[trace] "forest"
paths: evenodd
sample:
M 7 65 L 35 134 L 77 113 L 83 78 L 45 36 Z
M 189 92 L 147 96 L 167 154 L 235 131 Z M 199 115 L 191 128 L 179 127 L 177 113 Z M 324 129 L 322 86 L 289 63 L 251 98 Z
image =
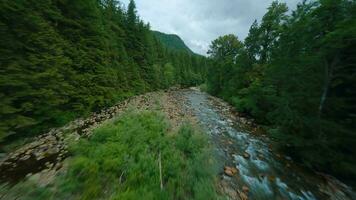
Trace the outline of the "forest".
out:
M 301 164 L 313 169 L 333 174 L 350 182 L 354 181 L 356 177 L 356 149 L 353 145 L 356 141 L 356 103 L 356 83 L 355 79 L 356 61 L 356 1 L 342 0 L 322 0 L 318 1 L 302 1 L 295 10 L 289 11 L 285 3 L 273 2 L 260 22 L 255 21 L 251 26 L 247 37 L 243 42 L 233 34 L 222 36 L 212 42 L 208 53 L 213 63 L 208 71 L 207 80 L 208 91 L 212 94 L 221 97 L 234 105 L 239 112 L 251 117 L 264 126 L 270 136 L 276 140 L 279 149 L 291 156 Z
M 172 50 L 179 50 L 188 52 L 193 53 L 195 53 L 190 50 L 188 46 L 186 46 L 184 42 L 179 36 L 172 34 L 168 34 L 162 33 L 158 31 L 154 31 L 154 33 L 160 42 L 166 46 L 168 48 Z
M 44 132 L 50 128 L 61 126 L 74 119 L 85 116 L 134 95 L 160 89 L 165 89 L 174 85 L 194 85 L 203 82 L 207 62 L 206 58 L 189 52 L 178 49 L 167 48 L 151 30 L 149 24 L 142 21 L 137 14 L 135 2 L 131 1 L 127 9 L 117 0 L 78 0 L 74 1 L 64 0 L 23 0 L 9 1 L 0 1 L 0 60 L 1 64 L 0 85 L 0 141 L 8 142 L 17 139 L 36 135 Z M 168 43 L 170 37 L 166 35 Z
M 171 0 L 140 1 L 128 0 L 0 0 L 0 200 L 97 199 L 152 199 L 243 200 L 254 199 L 261 200 L 280 199 L 303 200 L 329 199 L 348 200 L 356 199 L 356 113 L 356 0 L 267 0 L 232 1 L 228 0 L 207 1 Z

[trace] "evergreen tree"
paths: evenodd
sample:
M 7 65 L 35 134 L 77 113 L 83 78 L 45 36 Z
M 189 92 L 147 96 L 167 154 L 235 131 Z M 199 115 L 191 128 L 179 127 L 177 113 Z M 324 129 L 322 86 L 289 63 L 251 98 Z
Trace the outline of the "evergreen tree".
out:
M 192 57 L 200 57 L 189 52 L 182 52 L 166 49 L 150 29 L 149 25 L 142 22 L 137 13 L 135 2 L 131 1 L 126 11 L 118 0 L 81 0 L 71 1 L 67 0 L 17 1 L 4 0 L 0 2 L 0 105 L 0 139 L 7 143 L 14 139 L 19 139 L 41 133 L 53 127 L 60 126 L 77 117 L 81 117 L 110 105 L 130 96 L 147 91 L 170 87 L 175 84 L 198 84 L 204 78 L 196 79 L 202 69 L 198 70 L 198 62 L 192 62 Z M 182 58 L 178 62 L 177 57 Z
M 310 2 L 304 1 L 288 16 L 286 5 L 274 1 L 262 19 L 259 26 L 256 20 L 251 27 L 248 36 L 245 40 L 242 48 L 237 46 L 230 50 L 232 43 L 219 43 L 218 46 L 215 40 L 210 50 L 215 67 L 209 69 L 208 87 L 209 91 L 224 98 L 235 106 L 239 111 L 252 116 L 267 127 L 267 132 L 278 141 L 280 149 L 289 154 L 306 166 L 332 173 L 346 180 L 353 180 L 356 176 L 355 148 L 351 148 L 356 139 L 355 115 L 356 89 L 354 76 L 356 61 L 354 57 L 355 51 L 356 20 L 355 13 L 356 5 L 354 1 L 342 0 L 322 0 Z M 223 56 L 224 48 L 229 50 L 225 52 L 239 52 L 237 56 L 230 57 L 237 62 L 226 62 Z M 222 73 L 227 73 L 222 76 L 217 76 Z

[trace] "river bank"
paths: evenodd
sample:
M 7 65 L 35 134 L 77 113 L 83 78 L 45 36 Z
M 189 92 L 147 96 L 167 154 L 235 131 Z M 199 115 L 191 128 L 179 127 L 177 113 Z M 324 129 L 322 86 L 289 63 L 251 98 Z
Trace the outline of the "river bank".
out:
M 268 138 L 253 121 L 246 118 L 237 113 L 234 108 L 218 98 L 213 97 L 196 89 L 188 91 L 184 91 L 182 95 L 186 97 L 186 107 L 190 108 L 201 125 L 210 136 L 212 142 L 216 148 L 216 155 L 220 161 L 220 188 L 232 199 L 329 199 L 355 199 L 355 194 L 352 189 L 331 176 L 319 174 L 307 170 L 299 166 L 290 158 L 273 150 L 273 141 Z
M 54 129 L 47 133 L 38 137 L 32 142 L 9 154 L 0 161 L 1 177 L 1 182 L 7 182 L 13 185 L 24 180 L 35 180 L 40 188 L 50 185 L 58 174 L 64 173 L 67 169 L 67 161 L 71 156 L 68 152 L 68 146 L 83 138 L 91 137 L 92 131 L 116 118 L 126 111 L 131 109 L 161 111 L 171 123 L 170 132 L 176 132 L 178 127 L 187 122 L 207 133 L 210 139 L 209 143 L 214 149 L 214 155 L 217 161 L 217 189 L 222 195 L 232 199 L 344 199 L 355 199 L 354 192 L 349 187 L 332 177 L 309 171 L 300 167 L 290 158 L 278 153 L 273 150 L 273 143 L 260 129 L 253 121 L 242 116 L 234 110 L 234 108 L 222 100 L 200 91 L 196 88 L 189 89 L 177 89 L 150 93 L 131 98 L 113 107 L 94 114 L 89 119 L 79 119 L 59 129 Z

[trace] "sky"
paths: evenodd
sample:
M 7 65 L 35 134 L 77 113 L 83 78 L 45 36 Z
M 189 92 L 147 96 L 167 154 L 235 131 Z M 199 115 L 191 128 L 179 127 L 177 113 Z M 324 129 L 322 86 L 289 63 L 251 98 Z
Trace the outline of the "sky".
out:
M 197 53 L 205 55 L 210 45 L 211 41 L 222 35 L 231 34 L 236 34 L 241 41 L 247 36 L 250 27 L 255 19 L 260 20 L 266 12 L 268 7 L 273 0 L 135 0 L 137 7 L 139 16 L 146 22 L 150 22 L 151 29 L 171 34 L 177 34 L 183 39 L 187 46 Z M 289 8 L 294 9 L 300 0 L 280 0 L 280 2 L 286 2 Z M 128 5 L 129 0 L 120 0 L 124 5 Z

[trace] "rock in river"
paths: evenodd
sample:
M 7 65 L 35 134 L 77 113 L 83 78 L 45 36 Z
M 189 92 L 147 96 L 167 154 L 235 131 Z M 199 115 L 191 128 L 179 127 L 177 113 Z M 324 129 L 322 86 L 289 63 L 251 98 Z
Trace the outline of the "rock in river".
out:
M 248 200 L 248 197 L 245 193 L 241 192 L 239 194 L 240 199 L 243 200 Z
M 242 189 L 243 192 L 247 194 L 249 193 L 249 188 L 247 186 L 243 186 Z
M 243 155 L 243 156 L 245 159 L 249 159 L 250 157 L 250 153 L 249 155 L 246 151 Z
M 225 176 L 226 175 L 231 177 L 234 176 L 236 173 L 237 175 L 238 169 L 234 167 L 230 167 L 226 166 L 224 169 Z

